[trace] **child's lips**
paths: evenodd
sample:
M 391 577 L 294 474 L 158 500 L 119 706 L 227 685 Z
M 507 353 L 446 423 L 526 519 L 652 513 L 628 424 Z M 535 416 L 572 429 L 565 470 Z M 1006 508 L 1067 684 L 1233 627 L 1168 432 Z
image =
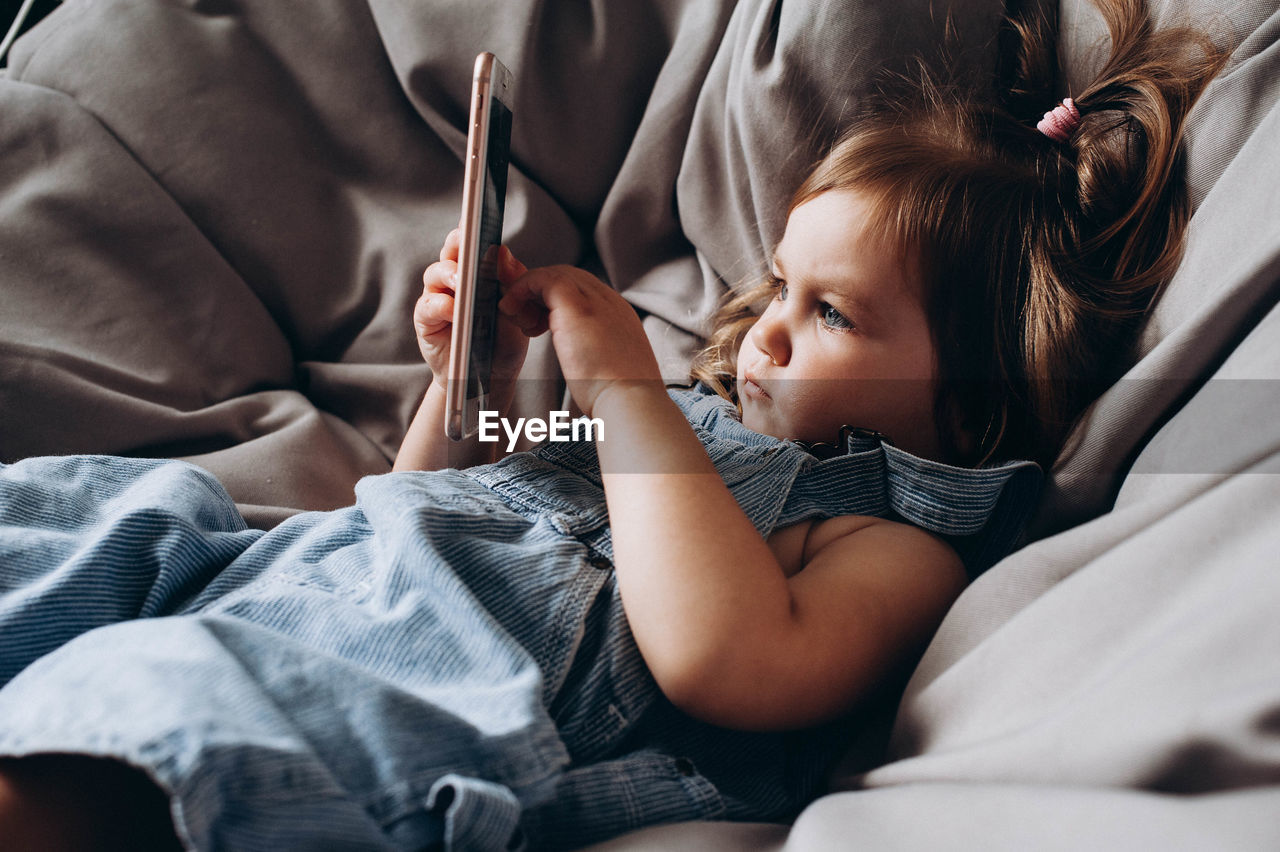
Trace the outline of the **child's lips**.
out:
M 744 382 L 742 391 L 744 395 L 757 399 L 771 399 L 770 395 L 759 383 L 754 375 L 750 372 L 744 373 Z

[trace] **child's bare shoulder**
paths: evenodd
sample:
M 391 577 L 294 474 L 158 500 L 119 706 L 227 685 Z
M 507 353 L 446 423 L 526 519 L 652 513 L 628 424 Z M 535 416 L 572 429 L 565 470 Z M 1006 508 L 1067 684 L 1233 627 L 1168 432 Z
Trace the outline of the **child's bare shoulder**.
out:
M 818 520 L 808 520 L 775 530 L 768 541 L 788 577 L 814 562 L 853 564 L 871 563 L 896 564 L 904 560 L 942 573 L 964 575 L 964 566 L 955 550 L 941 538 L 916 526 L 879 517 L 862 515 L 846 515 Z
M 857 515 L 836 516 L 816 523 L 809 536 L 809 550 L 811 555 L 830 546 L 842 543 L 847 546 L 858 543 L 854 536 L 862 536 L 861 541 L 868 541 L 873 538 L 879 543 L 892 543 L 905 548 L 921 551 L 921 555 L 933 555 L 941 558 L 950 557 L 959 562 L 959 557 L 951 546 L 938 536 L 914 525 L 873 516 Z

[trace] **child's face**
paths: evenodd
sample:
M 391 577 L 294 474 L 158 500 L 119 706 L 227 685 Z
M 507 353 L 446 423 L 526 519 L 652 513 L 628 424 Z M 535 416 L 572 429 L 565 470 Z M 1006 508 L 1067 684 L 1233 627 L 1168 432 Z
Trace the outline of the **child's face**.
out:
M 914 263 L 864 224 L 868 207 L 860 195 L 852 191 L 829 191 L 795 208 L 774 256 L 773 273 L 781 285 L 773 300 L 742 342 L 737 359 L 738 394 L 746 426 L 763 434 L 808 441 L 835 441 L 842 424 L 882 431 L 903 449 L 928 457 L 939 457 L 933 410 L 936 382 L 936 356 Z

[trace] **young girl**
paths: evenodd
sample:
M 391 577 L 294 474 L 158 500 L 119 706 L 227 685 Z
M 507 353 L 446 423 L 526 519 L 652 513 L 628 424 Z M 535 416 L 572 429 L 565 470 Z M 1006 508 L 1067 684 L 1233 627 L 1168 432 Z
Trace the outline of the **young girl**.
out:
M 1024 116 L 1031 95 L 1048 100 L 1039 76 L 1048 33 L 1024 26 L 1023 87 L 1003 103 L 931 85 L 913 108 L 888 98 L 821 162 L 796 195 L 766 283 L 732 303 L 695 372 L 703 387 L 668 393 L 635 312 L 614 292 L 581 269 L 526 269 L 506 251 L 499 265 L 504 287 L 494 397 L 505 410 L 530 336 L 549 330 L 576 405 L 605 425 L 596 443 L 555 443 L 496 461 L 496 445 L 472 440 L 459 451 L 444 439 L 442 387 L 433 381 L 395 463 L 401 474 L 362 480 L 353 508 L 296 516 L 268 533 L 248 529 L 212 478 L 181 463 L 91 457 L 27 460 L 0 471 L 0 756 L 0 833 L 13 848 L 68 848 L 115 831 L 127 846 L 175 834 L 195 848 L 498 848 L 575 846 L 658 821 L 705 818 L 784 819 L 815 793 L 830 746 L 822 723 L 841 718 L 892 671 L 912 662 L 969 576 L 1009 550 L 1031 499 L 1036 461 L 1049 461 L 1074 417 L 1114 371 L 1133 325 L 1176 263 L 1186 208 L 1177 172 L 1180 122 L 1216 61 L 1166 60 L 1190 36 L 1151 32 L 1138 5 L 1108 7 L 1114 55 L 1096 82 L 1037 121 Z M 437 376 L 446 364 L 457 235 L 427 271 L 414 319 L 423 354 Z

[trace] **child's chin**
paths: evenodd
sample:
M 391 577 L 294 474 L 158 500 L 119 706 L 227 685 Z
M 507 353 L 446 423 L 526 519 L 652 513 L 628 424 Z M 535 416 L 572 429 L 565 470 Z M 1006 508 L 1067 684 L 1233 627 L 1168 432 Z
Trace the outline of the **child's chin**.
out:
M 749 407 L 744 406 L 741 410 L 741 421 L 744 426 L 752 431 L 765 435 L 773 437 L 781 437 L 775 424 L 770 423 L 767 419 L 760 416 L 751 411 Z

